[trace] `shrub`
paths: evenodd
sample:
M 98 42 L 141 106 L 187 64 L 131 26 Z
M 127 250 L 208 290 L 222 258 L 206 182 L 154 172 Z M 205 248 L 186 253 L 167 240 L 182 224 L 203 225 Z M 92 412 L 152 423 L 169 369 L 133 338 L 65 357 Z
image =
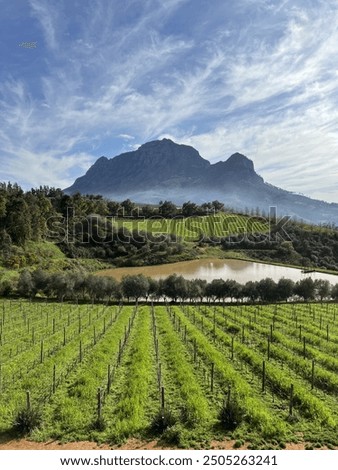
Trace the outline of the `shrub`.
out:
M 224 402 L 219 414 L 219 419 L 224 428 L 231 431 L 237 428 L 240 423 L 242 422 L 243 418 L 243 411 L 240 406 L 236 399 L 229 399 Z
M 151 427 L 151 431 L 155 434 L 161 434 L 167 429 L 172 426 L 176 423 L 176 419 L 173 415 L 171 411 L 169 409 L 165 409 L 163 410 L 159 410 L 154 417 L 152 421 Z
M 13 427 L 15 431 L 19 434 L 24 435 L 30 434 L 33 430 L 40 427 L 42 422 L 42 417 L 40 411 L 34 408 L 26 408 L 19 411 L 16 416 L 14 420 Z

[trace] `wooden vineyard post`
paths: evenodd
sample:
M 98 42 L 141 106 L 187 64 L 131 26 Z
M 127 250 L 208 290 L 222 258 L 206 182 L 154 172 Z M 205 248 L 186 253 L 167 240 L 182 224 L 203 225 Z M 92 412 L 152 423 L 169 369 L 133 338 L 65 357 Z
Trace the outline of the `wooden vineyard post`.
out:
M 311 389 L 315 388 L 314 387 L 314 379 L 315 365 L 315 361 L 313 358 L 312 362 L 311 375 Z
M 234 336 L 232 336 L 231 341 L 231 360 L 235 359 L 234 358 Z
M 156 360 L 158 360 L 159 356 L 159 342 L 157 337 L 156 339 L 155 346 Z
M 299 341 L 302 341 L 302 325 L 300 325 L 299 328 Z
M 122 351 L 121 338 L 119 341 L 118 359 L 118 362 L 117 360 L 118 365 L 120 364 Z
M 53 384 L 52 388 L 53 394 L 55 394 L 56 388 L 56 366 L 54 363 L 53 370 Z
M 26 407 L 28 411 L 31 409 L 31 404 L 30 391 L 27 391 L 26 394 Z
M 262 390 L 263 394 L 265 392 L 266 378 L 266 365 L 265 361 L 263 361 L 262 366 Z
M 158 365 L 158 384 L 160 388 L 161 385 L 161 380 L 162 382 L 161 374 L 162 376 L 161 372 L 162 368 L 161 365 L 161 361 Z
M 32 327 L 32 340 L 33 346 L 35 343 L 35 329 L 36 328 Z
M 270 339 L 268 336 L 267 351 L 267 358 L 269 361 L 270 357 Z
M 306 339 L 304 335 L 303 340 L 303 356 L 305 360 L 306 357 Z
M 242 343 L 246 342 L 245 341 L 245 327 L 246 326 L 242 325 Z
M 204 332 L 204 318 L 202 315 L 201 323 L 202 333 Z
M 197 356 L 197 352 L 196 339 L 194 341 L 194 354 L 193 352 L 194 358 L 194 363 L 196 363 Z
M 82 363 L 83 356 L 82 345 L 82 340 L 80 340 L 79 347 L 79 362 Z
M 326 338 L 328 342 L 329 340 L 329 324 L 327 324 L 326 331 Z
M 184 340 L 186 343 L 187 339 L 187 327 L 185 324 L 184 331 Z
M 96 344 L 96 328 L 94 325 L 93 334 L 93 340 L 95 346 Z
M 320 316 L 320 329 L 322 329 L 322 313 Z
M 56 322 L 54 317 L 53 319 L 53 323 L 52 321 L 53 326 L 52 331 L 54 336 L 56 329 Z
M 67 345 L 66 344 L 66 328 L 64 325 L 63 330 L 63 346 Z
M 106 332 L 106 320 L 104 317 L 103 321 L 104 325 L 103 323 L 103 334 L 107 333 Z
M 213 392 L 214 386 L 214 363 L 212 363 L 211 366 L 211 383 L 210 388 L 211 392 Z
M 272 342 L 273 338 L 273 326 L 271 323 L 270 328 L 270 342 Z
M 294 390 L 294 386 L 295 385 L 291 384 L 290 389 L 289 407 L 289 415 L 292 416 L 293 414 L 293 398 Z
M 99 422 L 101 420 L 102 410 L 102 397 L 101 388 L 98 388 L 97 393 L 97 418 Z
M 0 362 L 0 392 L 1 394 L 2 386 L 2 365 Z
M 111 367 L 112 366 L 108 365 L 107 382 L 107 391 L 108 395 L 110 393 L 111 381 Z
M 43 340 L 41 340 L 40 349 L 40 363 L 43 363 L 44 349 L 44 344 Z
M 165 389 L 162 385 L 161 390 L 161 407 L 162 413 L 164 412 L 165 404 Z

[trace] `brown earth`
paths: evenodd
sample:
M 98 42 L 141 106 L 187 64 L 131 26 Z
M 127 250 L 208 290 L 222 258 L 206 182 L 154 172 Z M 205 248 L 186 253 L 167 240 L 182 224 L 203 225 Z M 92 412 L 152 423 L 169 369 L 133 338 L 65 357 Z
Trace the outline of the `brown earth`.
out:
M 157 441 L 143 441 L 136 439 L 129 439 L 127 442 L 120 446 L 110 446 L 107 444 L 98 444 L 94 442 L 85 441 L 62 443 L 58 441 L 36 442 L 24 439 L 8 439 L 0 439 L 0 450 L 108 450 L 112 449 L 119 450 L 143 450 L 172 449 L 174 448 L 165 447 L 158 445 Z M 211 448 L 217 450 L 233 450 L 235 441 L 233 440 L 225 440 L 221 441 L 212 441 L 210 447 Z M 286 450 L 304 450 L 307 443 L 303 442 L 304 443 L 292 443 L 286 444 Z M 248 443 L 235 450 L 244 450 L 248 449 Z M 325 447 L 319 450 L 327 450 L 327 448 Z

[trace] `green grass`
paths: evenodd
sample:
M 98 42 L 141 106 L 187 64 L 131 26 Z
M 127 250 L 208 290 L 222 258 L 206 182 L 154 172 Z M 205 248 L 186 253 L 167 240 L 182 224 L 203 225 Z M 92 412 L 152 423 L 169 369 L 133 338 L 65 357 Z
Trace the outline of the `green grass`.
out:
M 338 389 L 337 379 L 338 315 L 336 320 L 336 306 L 332 304 L 267 305 L 261 306 L 248 305 L 225 307 L 219 305 L 155 306 L 153 310 L 146 305 L 135 308 L 131 306 L 80 305 L 16 300 L 0 302 L 0 353 L 1 367 L 0 390 L 0 434 L 12 430 L 15 418 L 26 413 L 26 393 L 29 389 L 33 415 L 38 409 L 42 424 L 31 432 L 31 438 L 39 440 L 93 440 L 115 444 L 132 437 L 144 439 L 161 439 L 165 445 L 195 448 L 207 447 L 211 441 L 227 438 L 250 443 L 250 448 L 277 448 L 291 441 L 299 441 L 301 434 L 309 446 L 338 446 L 337 433 L 338 414 L 336 404 Z M 174 418 L 165 429 L 151 427 L 160 409 L 161 386 L 165 391 L 165 408 Z M 231 392 L 231 406 L 238 407 L 240 420 L 233 429 L 227 425 L 223 407 L 229 388 Z M 302 343 L 299 339 L 299 324 L 307 341 L 307 357 L 303 358 Z M 289 416 L 290 385 L 294 385 L 293 416 Z M 266 388 L 262 391 L 262 361 L 266 362 Z M 269 359 L 267 357 L 267 340 L 271 324 L 273 328 Z M 313 390 L 311 386 L 311 359 L 315 358 L 315 377 Z M 98 420 L 98 388 L 101 394 L 101 414 Z M 213 388 L 211 392 L 211 364 L 214 370 Z M 231 353 L 232 336 L 234 339 L 234 358 Z M 43 339 L 43 358 L 41 363 L 41 341 Z M 120 361 L 116 358 L 121 345 Z M 329 339 L 325 336 L 329 324 Z M 158 340 L 158 355 L 154 352 Z M 53 387 L 54 366 L 56 379 Z M 108 384 L 108 369 L 111 373 Z M 80 361 L 80 340 L 82 356 Z

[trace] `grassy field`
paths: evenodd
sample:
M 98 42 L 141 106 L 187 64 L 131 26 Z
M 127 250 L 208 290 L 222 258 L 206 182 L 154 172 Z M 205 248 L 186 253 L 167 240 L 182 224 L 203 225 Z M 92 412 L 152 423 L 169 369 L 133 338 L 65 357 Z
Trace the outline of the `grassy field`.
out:
M 237 234 L 244 233 L 248 234 L 268 231 L 268 222 L 258 218 L 235 214 L 219 213 L 220 214 L 196 217 L 165 219 L 166 218 L 158 219 L 133 219 L 129 220 L 123 219 L 118 219 L 114 221 L 115 226 L 120 227 L 124 227 L 130 231 L 134 230 L 147 232 L 155 234 L 172 234 L 182 238 L 186 241 L 193 241 L 197 240 L 203 235 L 207 237 L 224 237 Z
M 0 433 L 19 435 L 20 431 L 32 427 L 31 438 L 41 441 L 55 439 L 64 441 L 83 440 L 118 443 L 131 437 L 160 440 L 170 446 L 204 448 L 210 445 L 211 440 L 227 437 L 236 440 L 236 446 L 248 441 L 251 449 L 284 448 L 288 442 L 306 442 L 308 447 L 337 446 L 338 344 L 338 312 L 334 304 L 312 304 L 251 306 L 191 305 L 173 306 L 120 306 L 63 304 L 20 300 L 3 300 L 0 304 Z

